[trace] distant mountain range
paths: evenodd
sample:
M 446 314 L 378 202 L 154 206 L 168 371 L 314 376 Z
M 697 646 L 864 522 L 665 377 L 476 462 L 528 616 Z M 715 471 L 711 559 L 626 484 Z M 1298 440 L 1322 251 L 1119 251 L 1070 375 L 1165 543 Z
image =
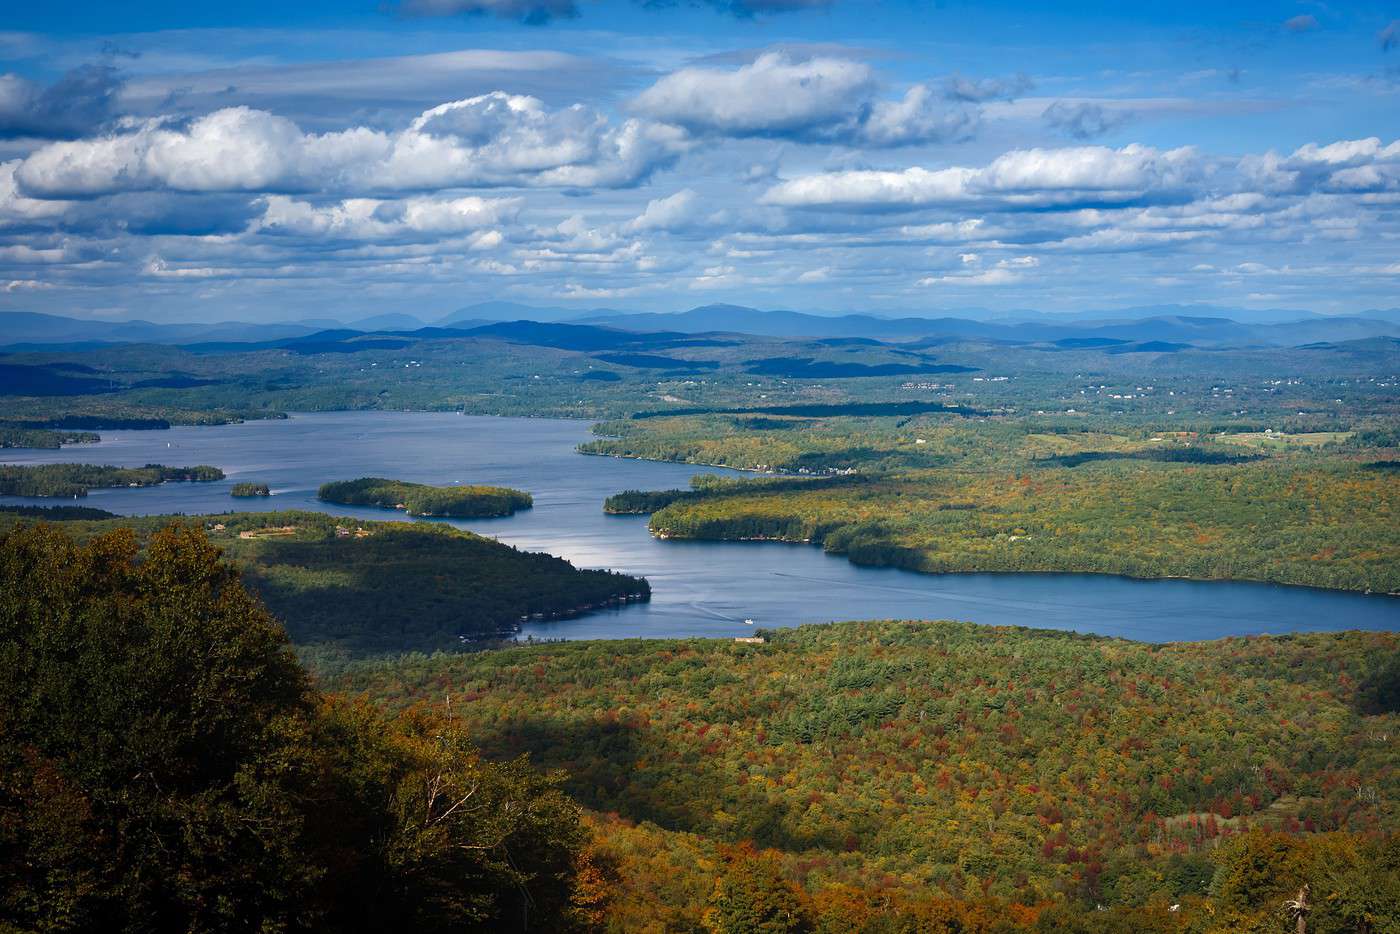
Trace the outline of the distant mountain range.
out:
M 1301 313 L 1302 317 L 1281 322 L 1245 322 L 1223 315 L 1202 315 L 1194 306 L 1156 306 L 1076 319 L 1040 315 L 1036 320 L 981 321 L 957 317 L 915 317 L 889 318 L 858 314 L 829 317 L 789 311 L 763 311 L 735 305 L 708 305 L 677 314 L 614 314 L 583 318 L 577 322 L 636 330 L 674 330 L 692 333 L 719 331 L 785 337 L 844 337 L 902 341 L 936 338 L 1022 342 L 1088 339 L 1174 341 L 1208 346 L 1251 345 L 1289 346 L 1319 341 L 1334 341 L 1400 334 L 1400 309 L 1370 312 L 1363 316 L 1329 316 Z
M 477 319 L 493 321 L 531 320 L 541 322 L 556 322 L 573 321 L 624 314 L 616 310 L 603 308 L 589 309 L 525 305 L 506 301 L 492 301 L 465 306 L 432 323 L 442 326 L 458 326 L 462 321 Z
M 462 308 L 427 326 L 421 319 L 404 313 L 387 313 L 343 324 L 325 319 L 270 324 L 242 322 L 161 324 L 144 321 L 97 321 L 23 312 L 0 313 L 0 346 L 14 350 L 74 345 L 93 346 L 115 343 L 154 343 L 198 346 L 204 350 L 238 349 L 227 345 L 284 346 L 305 339 L 324 343 L 370 333 L 405 339 L 464 336 L 464 332 L 498 322 L 532 321 L 545 325 L 569 324 L 636 332 L 733 333 L 789 338 L 859 338 L 933 345 L 958 340 L 1057 343 L 1067 348 L 1151 341 L 1206 347 L 1237 346 L 1292 346 L 1400 335 L 1400 309 L 1374 310 L 1351 316 L 1327 316 L 1304 312 L 1247 313 L 1241 310 L 1198 306 L 1147 306 L 1114 312 L 1097 312 L 1074 318 L 1028 312 L 1023 316 L 987 321 L 964 317 L 884 317 L 866 314 L 822 315 L 721 304 L 703 306 L 679 313 L 628 313 L 599 308 L 582 314 L 576 309 L 531 307 L 508 302 L 488 302 Z M 1298 316 L 1274 320 L 1284 314 Z
M 160 324 L 141 320 L 119 321 L 84 320 L 52 315 L 22 312 L 0 313 L 0 344 L 59 344 L 150 343 L 177 344 L 196 340 L 231 341 L 272 340 L 309 334 L 325 328 L 330 322 L 256 324 L 243 322 Z

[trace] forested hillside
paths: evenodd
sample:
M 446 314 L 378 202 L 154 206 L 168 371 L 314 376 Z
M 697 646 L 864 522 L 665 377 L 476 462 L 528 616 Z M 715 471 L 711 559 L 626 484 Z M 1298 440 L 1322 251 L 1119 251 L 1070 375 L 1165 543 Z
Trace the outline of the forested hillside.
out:
M 142 541 L 172 523 L 200 528 L 243 571 L 245 582 L 283 623 L 305 659 L 324 667 L 365 655 L 460 649 L 464 644 L 511 635 L 524 617 L 561 618 L 626 601 L 649 599 L 650 588 L 644 579 L 606 571 L 578 569 L 565 560 L 547 554 L 527 552 L 451 527 L 425 523 L 371 522 L 297 511 L 190 517 L 162 516 L 64 522 L 65 530 L 82 538 L 131 527 Z M 30 520 L 23 512 L 0 512 L 0 532 Z M 41 514 L 33 518 L 86 519 L 89 515 Z
M 328 696 L 313 688 L 289 649 L 283 629 L 244 589 L 198 528 L 159 531 L 139 555 L 135 535 L 117 530 L 80 546 L 50 525 L 0 534 L 0 931 L 482 931 L 519 929 L 580 931 L 594 929 L 599 899 L 587 832 L 557 782 L 519 762 L 484 761 L 452 717 L 420 710 L 389 717 L 360 701 Z
M 575 643 L 357 666 L 333 684 L 397 707 L 448 702 L 489 755 L 505 759 L 527 751 L 538 764 L 566 769 L 568 790 L 590 809 L 624 879 L 615 929 L 682 930 L 696 928 L 727 887 L 763 889 L 733 898 L 786 898 L 820 930 L 999 930 L 1040 917 L 1044 930 L 1200 930 L 1277 929 L 1285 889 L 1309 882 L 1319 907 L 1310 930 L 1350 931 L 1367 898 L 1400 895 L 1400 853 L 1393 833 L 1400 828 L 1400 765 L 1394 742 L 1400 727 L 1400 640 L 1393 634 L 1312 635 L 1156 646 L 1060 633 L 944 623 L 849 623 L 769 632 L 762 646 L 715 641 Z M 984 924 L 920 927 L 912 918 L 982 913 Z M 1371 929 L 1400 923 L 1400 896 Z M 1095 925 L 1094 905 L 1109 907 L 1116 926 Z M 1250 830 L 1281 832 L 1280 838 L 1240 836 Z
M 740 487 L 720 488 L 674 500 L 652 515 L 651 528 L 660 537 L 715 539 L 774 539 L 812 542 L 858 563 L 938 573 L 962 571 L 1053 571 L 1263 581 L 1357 590 L 1400 592 L 1400 485 L 1394 473 L 1360 467 L 1194 466 L 1174 470 L 1107 465 L 1031 472 L 926 471 L 838 484 L 814 483 L 787 487 L 782 493 Z
M 406 581 L 404 554 L 496 543 L 399 523 L 340 526 L 334 518 L 291 513 L 199 519 L 159 532 L 158 519 L 63 523 L 89 543 L 9 517 L 0 539 L 0 708 L 0 918 L 26 930 L 58 911 L 83 926 L 218 926 L 232 917 L 342 930 L 412 917 L 417 930 L 502 930 L 528 908 L 538 930 L 691 931 L 1201 932 L 1292 930 L 1286 906 L 1307 885 L 1310 932 L 1392 931 L 1400 922 L 1400 635 L 1341 633 L 1153 645 L 1063 633 L 944 622 L 847 623 L 759 633 L 760 644 L 712 640 L 561 643 L 321 666 L 324 697 L 306 687 L 273 623 L 216 559 L 222 545 L 296 633 L 327 590 L 287 603 L 277 576 L 331 573 L 316 551 L 346 568 L 357 554 L 388 560 L 385 581 Z M 350 586 L 340 604 L 348 616 L 367 593 Z M 455 819 L 451 795 L 480 803 Z

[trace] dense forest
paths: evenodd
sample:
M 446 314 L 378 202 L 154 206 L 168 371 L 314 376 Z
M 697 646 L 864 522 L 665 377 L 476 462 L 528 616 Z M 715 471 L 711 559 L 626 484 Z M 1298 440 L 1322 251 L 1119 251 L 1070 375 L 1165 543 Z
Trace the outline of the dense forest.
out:
M 743 492 L 768 494 L 801 489 L 815 489 L 818 483 L 827 488 L 844 483 L 861 482 L 860 477 L 811 479 L 805 478 L 753 477 L 737 478 L 708 474 L 701 474 L 691 477 L 691 490 L 673 490 L 651 491 L 628 490 L 607 497 L 604 503 L 604 511 L 609 514 L 650 514 L 673 504 L 702 501 L 706 495 L 734 494 Z
M 1191 421 L 1178 428 L 1136 424 L 1118 417 L 1071 418 L 1046 416 L 982 418 L 927 412 L 909 416 L 756 417 L 741 415 L 660 416 L 642 421 L 614 420 L 594 425 L 598 439 L 580 446 L 583 453 L 713 465 L 791 475 L 893 472 L 943 466 L 1049 468 L 1117 460 L 1183 464 L 1240 464 L 1272 458 L 1290 460 L 1374 452 L 1399 456 L 1397 439 L 1380 427 L 1351 431 L 1252 431 L 1248 424 L 1220 421 Z M 1294 427 L 1302 429 L 1323 427 L 1308 421 Z
M 1392 739 L 1400 733 L 1400 635 L 1351 632 L 1154 645 L 1065 633 L 947 623 L 869 622 L 759 632 L 762 644 L 693 640 L 556 643 L 468 653 L 392 656 L 349 663 L 325 641 L 329 627 L 383 617 L 392 602 L 415 621 L 451 586 L 453 572 L 506 590 L 525 559 L 566 564 L 432 524 L 358 523 L 307 513 L 109 520 L 37 527 L 0 512 L 0 920 L 27 929 L 60 911 L 72 928 L 173 926 L 207 930 L 252 916 L 277 926 L 349 929 L 412 918 L 416 930 L 524 930 L 526 904 L 534 929 L 637 931 L 957 931 L 1210 932 L 1292 930 L 1285 904 L 1308 886 L 1310 932 L 1390 931 L 1400 924 L 1400 775 Z M 248 593 L 263 595 L 322 675 L 315 690 L 296 669 L 280 630 Z M 451 821 L 450 800 L 467 794 L 481 806 Z
M 458 650 L 469 644 L 510 636 L 524 618 L 568 618 L 594 608 L 650 598 L 650 587 L 644 579 L 607 571 L 578 569 L 565 560 L 546 554 L 522 551 L 481 536 L 431 523 L 371 522 L 308 512 L 268 512 L 196 517 L 152 517 L 64 523 L 65 530 L 83 539 L 131 527 L 142 542 L 173 521 L 200 529 L 243 571 L 245 582 L 284 623 L 305 659 L 327 669 L 350 658 L 415 651 Z M 0 512 L 0 531 L 17 526 L 26 515 Z
M 676 502 L 683 501 L 694 495 L 693 491 L 675 489 L 655 491 L 626 490 L 608 497 L 604 503 L 604 511 L 610 515 L 650 514 Z
M 313 688 L 289 649 L 284 631 L 244 588 L 197 528 L 173 528 L 153 535 L 139 558 L 134 534 L 116 530 L 80 546 L 50 525 L 0 535 L 0 929 L 7 931 L 467 931 L 595 929 L 605 892 L 577 806 L 560 792 L 557 777 L 540 774 L 522 760 L 494 763 L 481 757 L 451 710 L 415 710 L 389 716 L 359 700 L 328 696 Z
M 0 529 L 10 524 L 7 517 L 20 517 L 52 521 L 117 519 L 118 515 L 109 511 L 91 507 L 59 505 L 49 506 L 40 506 L 5 504 L 0 504 L 0 514 L 4 514 L 6 518 L 0 518 Z
M 1247 579 L 1365 591 L 1400 592 L 1400 483 L 1390 465 L 1400 462 L 1394 436 L 1386 431 L 1249 432 L 1225 422 L 1176 431 L 1126 424 L 1119 420 L 987 419 L 926 415 L 901 418 L 752 418 L 711 414 L 599 423 L 586 452 L 730 466 L 771 474 L 744 482 L 704 480 L 692 491 L 624 491 L 604 503 L 607 512 L 652 512 L 651 529 L 660 537 L 811 542 L 860 563 L 935 573 L 966 571 L 1061 571 L 1207 579 Z
M 204 482 L 222 480 L 225 476 L 220 469 L 206 465 L 187 467 L 171 467 L 155 464 L 134 468 L 67 463 L 23 466 L 0 465 L 0 495 L 77 498 L 85 497 L 90 489 L 96 488 L 153 486 L 170 481 Z
M 993 925 L 919 927 L 922 912 L 982 912 L 1005 923 L 1041 917 L 1048 930 L 1241 930 L 1283 930 L 1282 902 L 1306 881 L 1317 905 L 1309 931 L 1392 930 L 1400 921 L 1400 775 L 1393 741 L 1400 727 L 1400 639 L 1395 634 L 1345 633 L 1151 645 L 1063 633 L 944 623 L 847 623 L 766 632 L 763 646 L 709 640 L 559 644 L 448 658 L 420 657 L 356 666 L 332 683 L 397 708 L 446 698 L 489 755 L 506 759 L 527 751 L 537 764 L 567 770 L 566 788 L 591 810 L 623 878 L 615 929 L 696 930 L 725 887 L 768 875 L 818 930 L 1001 930 Z M 1097 904 L 1118 912 L 1115 927 L 1091 909 Z
M 139 402 L 131 397 L 138 393 L 124 393 L 118 396 L 46 398 L 13 398 L 5 400 L 10 412 L 0 420 L 0 426 L 6 429 L 51 431 L 166 430 L 175 425 L 214 425 L 231 424 L 251 419 L 286 418 L 286 414 L 273 409 L 231 409 L 223 406 L 187 405 L 180 399 L 179 387 L 168 387 L 171 391 L 163 393 L 160 401 Z
M 431 517 L 473 518 L 508 516 L 519 510 L 531 508 L 534 502 L 528 493 L 507 488 L 473 485 L 439 487 L 382 478 L 367 477 L 354 480 L 331 482 L 322 485 L 318 491 L 318 498 L 324 501 L 344 505 L 366 505 L 404 509 L 408 515 Z
M 234 483 L 230 489 L 230 495 L 236 498 L 266 497 L 270 495 L 269 484 L 249 481 Z

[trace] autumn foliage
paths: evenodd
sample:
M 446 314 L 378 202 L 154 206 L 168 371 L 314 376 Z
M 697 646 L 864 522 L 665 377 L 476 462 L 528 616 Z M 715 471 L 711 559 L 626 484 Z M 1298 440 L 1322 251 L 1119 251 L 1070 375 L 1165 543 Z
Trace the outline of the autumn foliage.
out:
M 0 929 L 26 931 L 386 930 L 403 925 L 418 931 L 583 929 L 597 919 L 600 895 L 575 888 L 590 857 L 576 806 L 559 791 L 557 778 L 540 774 L 521 760 L 493 763 L 482 758 L 449 712 L 414 709 L 389 719 L 369 703 L 325 697 L 311 687 L 290 651 L 285 635 L 198 530 L 175 527 L 154 536 L 138 561 L 135 536 L 117 531 L 80 545 L 50 527 L 29 527 L 0 537 Z

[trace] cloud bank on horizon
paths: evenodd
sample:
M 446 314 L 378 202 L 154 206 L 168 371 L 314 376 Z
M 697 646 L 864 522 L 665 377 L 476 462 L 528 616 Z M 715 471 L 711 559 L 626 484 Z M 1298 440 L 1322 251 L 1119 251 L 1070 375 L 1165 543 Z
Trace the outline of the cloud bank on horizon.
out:
M 1029 4 L 986 3 L 955 8 L 826 0 L 406 0 L 394 7 L 323 4 L 287 11 L 251 3 L 232 22 L 135 21 L 101 36 L 71 31 L 73 10 L 0 35 L 0 309 L 158 319 L 284 318 L 405 311 L 429 318 L 485 298 L 668 311 L 717 300 L 810 310 L 920 313 L 966 308 L 1068 310 L 1183 301 L 1352 313 L 1400 304 L 1400 22 L 1360 3 L 1343 14 L 1319 4 L 1253 2 L 1233 11 L 1186 3 L 1167 20 L 1073 3 L 1051 12 Z

